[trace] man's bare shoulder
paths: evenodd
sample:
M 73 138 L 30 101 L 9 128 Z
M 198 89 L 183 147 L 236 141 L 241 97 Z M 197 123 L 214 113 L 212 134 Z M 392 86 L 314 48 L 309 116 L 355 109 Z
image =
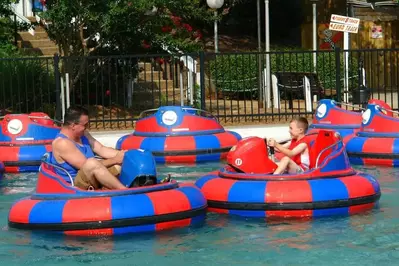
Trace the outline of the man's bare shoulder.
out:
M 57 138 L 53 141 L 52 145 L 54 150 L 55 149 L 61 151 L 65 149 L 67 149 L 73 145 L 73 144 L 70 140 L 63 138 Z

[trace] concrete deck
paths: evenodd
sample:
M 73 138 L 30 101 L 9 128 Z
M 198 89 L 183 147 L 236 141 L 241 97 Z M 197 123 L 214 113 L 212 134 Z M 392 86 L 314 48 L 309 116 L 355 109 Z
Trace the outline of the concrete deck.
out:
M 245 126 L 225 127 L 226 130 L 230 130 L 239 133 L 242 137 L 255 136 L 261 137 L 274 138 L 278 141 L 282 141 L 286 140 L 290 138 L 288 131 L 288 123 L 286 124 L 260 125 Z M 135 130 L 120 130 L 116 131 L 95 131 L 91 133 L 94 137 L 104 145 L 114 148 L 116 144 L 118 139 L 123 136 L 128 134 L 132 134 Z

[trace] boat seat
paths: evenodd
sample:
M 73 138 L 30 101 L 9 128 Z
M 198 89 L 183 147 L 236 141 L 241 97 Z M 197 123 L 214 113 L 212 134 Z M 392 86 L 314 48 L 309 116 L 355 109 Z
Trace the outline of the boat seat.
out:
M 52 156 L 52 152 L 46 152 L 42 157 L 41 162 L 42 160 L 42 166 L 40 167 L 43 167 L 51 172 L 53 177 L 57 178 L 60 182 L 64 184 L 69 186 L 74 187 L 73 177 L 70 177 L 70 181 L 72 182 L 68 182 L 60 176 L 57 173 L 55 169 L 55 168 L 59 168 L 62 172 L 63 169 L 66 173 L 68 172 L 61 167 L 53 164 L 50 159 Z
M 320 166 L 323 161 L 334 151 L 334 147 L 330 147 L 329 149 L 325 150 L 328 147 L 332 145 L 338 141 L 339 139 L 336 132 L 331 130 L 320 130 L 309 152 L 310 162 L 310 169 L 316 168 L 316 167 Z M 318 165 L 315 164 L 317 163 Z

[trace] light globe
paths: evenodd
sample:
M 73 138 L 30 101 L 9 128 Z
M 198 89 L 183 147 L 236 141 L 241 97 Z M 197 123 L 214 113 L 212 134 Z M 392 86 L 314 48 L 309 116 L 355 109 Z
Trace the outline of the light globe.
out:
M 222 7 L 224 3 L 224 0 L 207 0 L 207 4 L 210 8 L 214 9 L 218 9 Z

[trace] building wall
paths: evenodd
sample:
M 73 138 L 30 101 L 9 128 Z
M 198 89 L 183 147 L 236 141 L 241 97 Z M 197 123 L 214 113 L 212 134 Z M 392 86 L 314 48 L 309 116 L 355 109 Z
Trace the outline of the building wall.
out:
M 322 50 L 331 49 L 337 46 L 341 47 L 343 43 L 343 34 L 339 32 L 332 31 L 328 30 L 331 14 L 335 14 L 346 15 L 346 0 L 319 0 L 316 5 L 317 9 L 317 33 L 318 49 Z M 313 13 L 312 2 L 309 0 L 302 0 L 304 17 L 304 21 L 301 28 L 302 44 L 302 48 L 309 49 L 313 49 Z
M 399 52 L 390 49 L 395 48 L 399 48 L 399 12 L 394 8 L 390 7 L 388 8 L 377 8 L 374 10 L 370 8 L 354 8 L 354 17 L 360 18 L 360 24 L 358 34 L 349 34 L 350 38 L 350 47 L 352 50 L 365 49 L 387 49 L 386 51 L 375 51 L 371 50 L 358 52 L 354 53 L 362 58 L 366 72 L 366 80 L 367 86 L 375 91 L 399 91 Z M 335 47 L 343 47 L 343 33 L 328 30 L 331 14 L 346 15 L 346 1 L 336 0 L 325 0 L 318 3 L 317 22 L 317 44 L 318 50 L 329 50 Z M 309 0 L 303 0 L 305 18 L 301 28 L 302 44 L 303 49 L 313 49 L 312 5 Z
M 32 8 L 33 6 L 33 1 L 31 0 L 21 0 L 17 2 L 19 3 L 13 4 L 13 5 L 16 11 L 21 15 L 26 16 L 24 17 L 29 17 L 33 16 Z
M 355 49 L 392 48 L 399 47 L 399 21 L 398 12 L 393 8 L 385 8 L 385 10 L 376 11 L 369 8 L 354 8 L 354 16 L 361 20 L 358 34 L 350 34 L 351 48 Z M 317 36 L 318 46 L 319 50 L 331 49 L 335 47 L 342 47 L 343 43 L 343 33 L 328 30 L 331 14 L 346 15 L 346 0 L 321 0 L 317 5 L 317 26 L 318 32 Z M 309 0 L 302 0 L 304 7 L 304 12 L 305 18 L 301 28 L 302 44 L 302 48 L 307 49 L 313 49 L 312 5 Z

